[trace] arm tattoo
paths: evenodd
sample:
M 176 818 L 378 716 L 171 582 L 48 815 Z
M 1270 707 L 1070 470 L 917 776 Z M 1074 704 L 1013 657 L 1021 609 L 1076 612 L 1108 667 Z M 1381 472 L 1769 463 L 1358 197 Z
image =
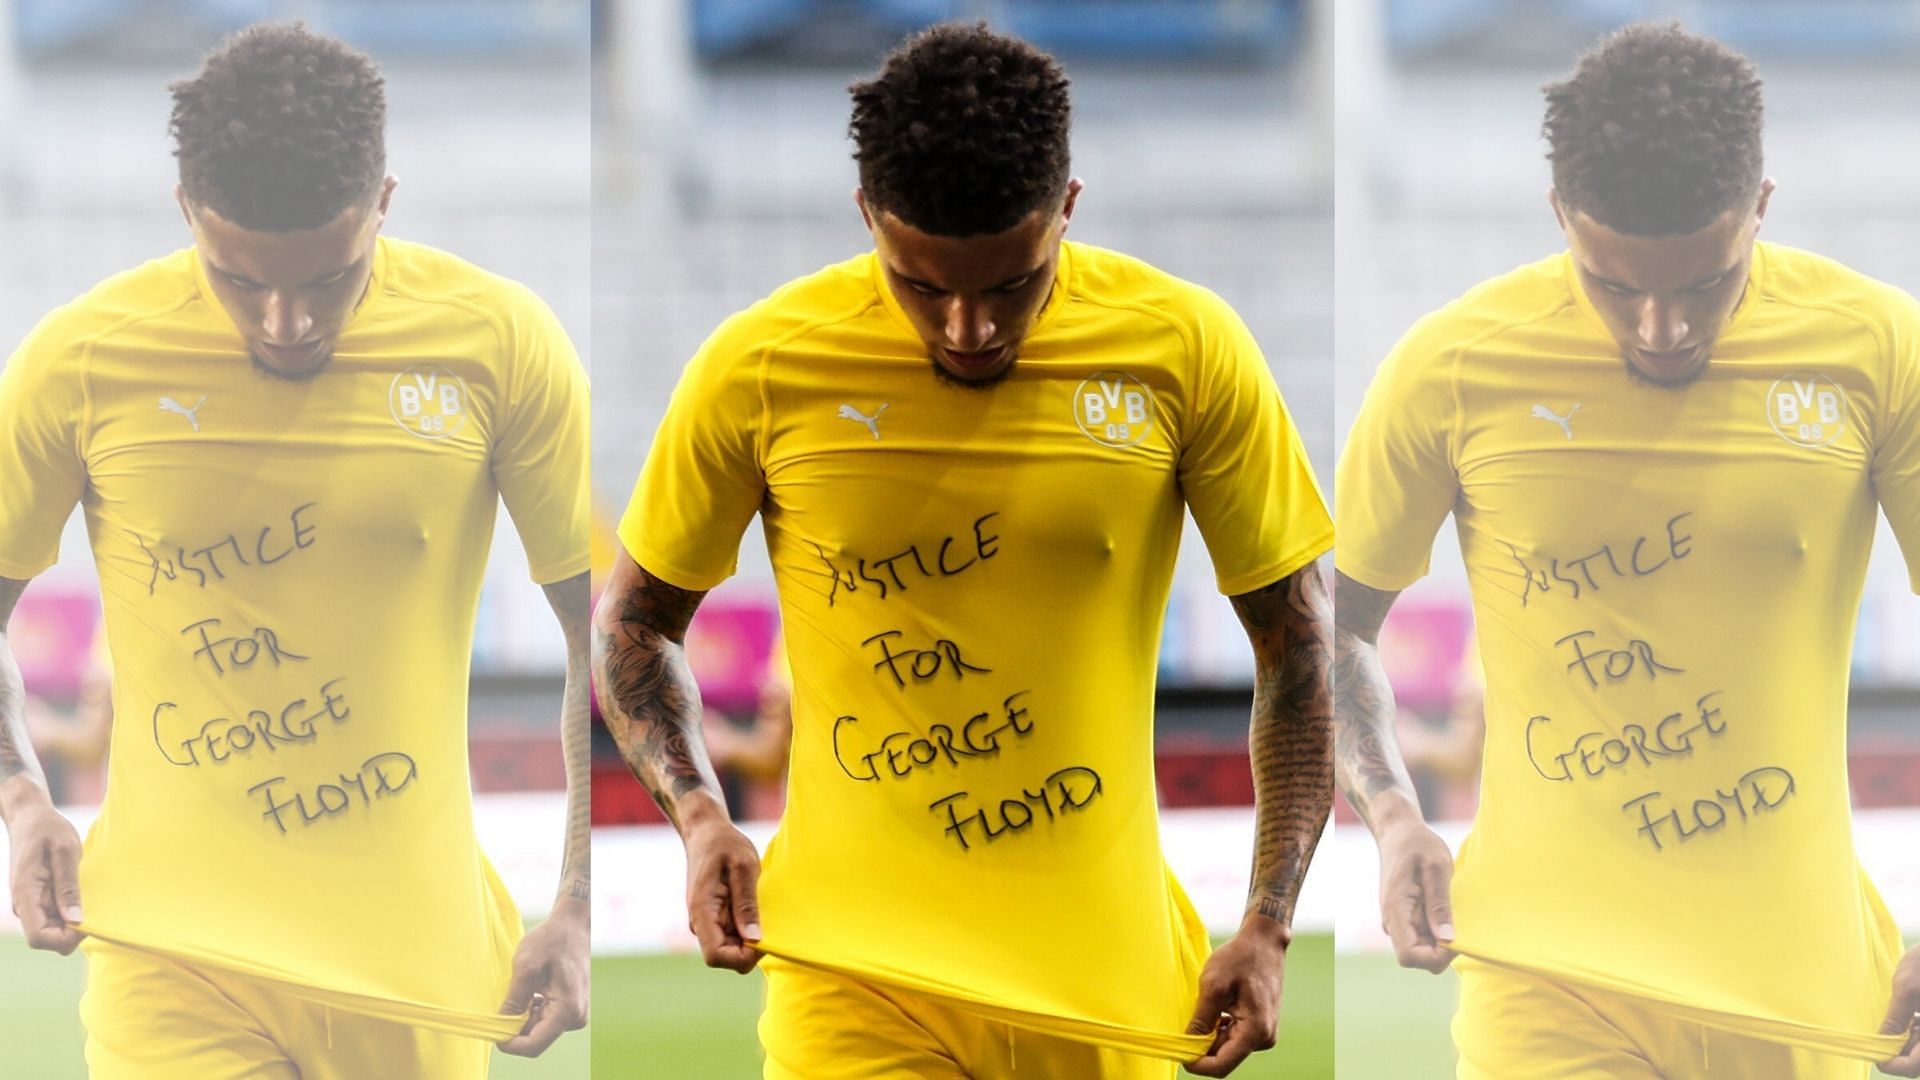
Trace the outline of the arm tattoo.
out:
M 1361 585 L 1344 575 L 1336 575 L 1335 688 L 1336 771 L 1341 790 L 1369 827 L 1373 829 L 1380 796 L 1393 792 L 1417 808 L 1418 799 L 1401 757 L 1394 728 L 1396 712 L 1392 688 L 1378 653 L 1377 634 L 1398 592 L 1384 592 Z
M 1231 599 L 1248 633 L 1256 655 L 1256 681 L 1250 740 L 1256 799 L 1256 838 L 1249 910 L 1290 925 L 1303 877 L 1331 810 L 1333 740 L 1330 678 L 1332 621 L 1326 590 L 1315 563 L 1272 585 Z
M 19 580 L 0 578 L 0 785 L 23 773 L 44 787 L 45 779 L 30 744 L 25 724 L 25 693 L 21 675 L 13 656 L 7 630 L 11 615 L 27 583 Z
M 698 689 L 684 655 L 684 634 L 704 593 L 679 589 L 637 567 L 633 582 L 616 593 L 612 586 L 600 604 L 594 627 L 594 658 L 601 712 L 629 767 L 677 829 L 681 826 L 681 799 L 703 788 L 718 802 L 723 797 L 705 751 Z
M 582 900 L 590 899 L 591 722 L 588 701 L 588 574 L 584 574 L 544 587 L 549 603 L 560 621 L 567 648 L 567 663 L 561 715 L 561 738 L 567 790 L 566 834 L 560 894 Z

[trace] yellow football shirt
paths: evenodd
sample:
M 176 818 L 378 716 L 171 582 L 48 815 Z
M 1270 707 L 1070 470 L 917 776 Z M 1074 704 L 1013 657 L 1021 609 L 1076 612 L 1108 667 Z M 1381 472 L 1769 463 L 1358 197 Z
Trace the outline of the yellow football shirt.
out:
M 520 926 L 516 910 L 475 842 L 467 754 L 468 665 L 482 573 L 502 497 L 526 545 L 535 581 L 557 582 L 587 569 L 587 416 L 585 375 L 558 321 L 528 290 L 426 247 L 381 238 L 368 290 L 324 372 L 298 383 L 258 374 L 191 249 L 116 276 L 43 320 L 0 375 L 0 575 L 28 579 L 54 563 L 63 521 L 81 504 L 100 577 L 113 670 L 114 717 L 107 792 L 80 866 L 87 933 L 264 978 L 339 1007 L 496 1039 L 519 1025 L 497 1016 Z
M 1339 568 L 1358 583 L 1391 592 L 1423 576 L 1435 531 L 1453 513 L 1470 584 L 1486 676 L 1487 735 L 1479 813 L 1459 853 L 1453 893 L 1459 952 L 1625 993 L 1729 1030 L 1873 1060 L 1892 1056 L 1900 1039 L 1878 1036 L 1901 938 L 1854 855 L 1845 760 L 1849 659 L 1877 506 L 1884 508 L 1920 581 L 1920 308 L 1905 294 L 1802 251 L 1759 244 L 1746 292 L 1699 382 L 1680 390 L 1635 382 L 1563 253 L 1488 282 L 1414 326 L 1375 376 L 1338 469 Z
M 620 528 L 631 555 L 652 574 L 686 589 L 709 589 L 729 576 L 748 519 L 760 512 L 778 588 L 793 679 L 794 737 L 786 814 L 763 859 L 763 948 L 773 954 L 937 996 L 1032 1029 L 1172 1058 L 1198 1057 L 1208 1040 L 1185 1035 L 1208 938 L 1160 853 L 1153 773 L 1152 710 L 1158 646 L 1184 507 L 1194 512 L 1224 594 L 1250 592 L 1299 569 L 1331 545 L 1331 524 L 1270 372 L 1243 324 L 1217 296 L 1113 252 L 1066 243 L 1053 290 L 1006 382 L 985 390 L 944 385 L 869 254 L 798 280 L 723 325 L 687 366 Z

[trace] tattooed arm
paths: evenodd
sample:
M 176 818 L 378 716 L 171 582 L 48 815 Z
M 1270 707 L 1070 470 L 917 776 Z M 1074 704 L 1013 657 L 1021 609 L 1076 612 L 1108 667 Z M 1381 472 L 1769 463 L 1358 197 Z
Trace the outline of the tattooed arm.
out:
M 44 775 L 29 742 L 24 717 L 25 695 L 21 675 L 14 659 L 8 635 L 9 619 L 27 583 L 0 577 L 0 818 L 6 822 L 10 852 L 10 888 L 13 911 L 20 917 L 29 946 L 70 955 L 84 935 L 74 927 L 82 918 L 77 874 L 81 845 L 77 831 L 53 806 Z
M 561 742 L 567 782 L 567 822 L 560 889 L 548 918 L 525 935 L 514 957 L 513 974 L 501 1012 L 511 1015 L 532 1011 L 520 1034 L 498 1045 L 506 1053 L 534 1058 L 546 1050 L 562 1033 L 584 1027 L 588 1018 L 590 950 L 589 887 L 590 881 L 590 716 L 588 706 L 588 575 L 584 573 L 542 588 L 560 624 L 566 644 L 567 662 L 561 713 Z
M 703 742 L 699 693 L 684 655 L 684 634 L 704 593 L 677 588 L 647 573 L 623 549 L 594 617 L 593 653 L 596 687 L 603 717 L 629 767 L 682 836 L 688 858 L 687 897 L 690 924 L 708 964 L 745 973 L 756 965 L 761 954 L 750 945 L 761 937 L 757 904 L 758 855 L 750 841 L 733 826 Z
M 1210 959 L 1200 979 L 1200 997 L 1190 1032 L 1216 1032 L 1209 1054 L 1187 1067 L 1200 1076 L 1225 1076 L 1252 1052 L 1275 1045 L 1285 953 L 1292 939 L 1291 923 L 1302 880 L 1329 815 L 1332 797 L 1331 610 L 1317 565 L 1311 564 L 1270 586 L 1231 599 L 1252 643 L 1256 659 L 1256 680 L 1250 738 L 1256 797 L 1256 834 L 1252 887 L 1241 930 Z
M 1382 919 L 1401 965 L 1439 972 L 1449 966 L 1454 954 L 1443 943 L 1453 938 L 1450 903 L 1451 852 L 1424 821 L 1416 793 L 1400 754 L 1395 728 L 1396 711 L 1392 689 L 1378 653 L 1377 635 L 1398 592 L 1377 591 L 1336 573 L 1335 682 L 1336 773 L 1341 790 L 1371 830 L 1379 847 Z

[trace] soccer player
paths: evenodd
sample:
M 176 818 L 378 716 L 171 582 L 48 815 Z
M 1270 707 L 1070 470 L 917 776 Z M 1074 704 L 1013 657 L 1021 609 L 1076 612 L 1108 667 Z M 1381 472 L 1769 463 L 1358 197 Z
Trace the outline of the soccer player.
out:
M 1865 1077 L 1875 1059 L 1896 1075 L 1920 1075 L 1908 1030 L 1920 1003 L 1920 952 L 1901 957 L 1900 935 L 1856 859 L 1850 827 L 1845 735 L 1849 651 L 1877 509 L 1884 509 L 1920 581 L 1920 309 L 1908 295 L 1812 254 L 1755 240 L 1776 185 L 1763 174 L 1761 81 L 1746 58 L 1673 25 L 1635 25 L 1604 38 L 1545 96 L 1553 204 L 1568 250 L 1484 283 L 1412 328 L 1377 372 L 1338 466 L 1337 691 L 1339 781 L 1379 842 L 1383 921 L 1403 966 L 1459 971 L 1459 1076 L 1477 1078 Z M 1450 512 L 1459 532 L 1486 672 L 1486 746 L 1479 812 L 1456 860 L 1424 822 L 1392 737 L 1392 694 L 1374 644 L 1394 596 L 1424 574 L 1435 532 Z
M 379 236 L 396 184 L 385 172 L 383 79 L 366 55 L 297 26 L 261 25 L 229 37 L 172 93 L 180 204 L 194 245 L 111 278 L 42 321 L 0 373 L 0 619 L 56 556 L 63 522 L 82 506 L 103 592 L 116 704 L 106 797 L 85 845 L 50 802 L 21 725 L 19 671 L 0 648 L 0 799 L 11 845 L 11 900 L 33 947 L 87 954 L 86 1055 L 93 1077 L 484 1077 L 494 1040 L 510 1053 L 535 1054 L 585 1018 L 587 988 L 586 673 L 586 385 L 580 363 L 555 318 L 528 290 L 435 250 Z M 503 496 L 570 644 L 564 717 L 570 809 L 564 877 L 552 916 L 523 939 L 518 912 L 476 844 L 466 751 L 468 660 L 483 566 Z
M 1244 325 L 1217 296 L 1122 255 L 1062 240 L 1082 185 L 1069 174 L 1067 80 L 1051 57 L 981 26 L 943 25 L 910 39 L 852 92 L 860 209 L 875 250 L 792 282 L 720 327 L 684 371 L 620 529 L 625 549 L 596 614 L 595 659 L 601 706 L 626 757 L 686 841 L 689 918 L 708 964 L 745 972 L 766 956 L 767 1002 L 759 1027 L 769 1077 L 1172 1077 L 1177 1059 L 1216 1077 L 1273 1042 L 1293 903 L 1331 800 L 1330 617 L 1314 561 L 1331 544 L 1330 522 L 1271 375 Z M 1251 749 L 1259 804 L 1252 893 L 1239 932 L 1208 960 L 1208 938 L 1160 852 L 1152 764 L 1152 707 L 1157 649 L 1184 507 L 1191 509 L 1258 657 Z M 703 595 L 733 572 L 739 538 L 757 511 L 766 531 L 793 673 L 793 743 L 786 814 L 764 860 L 728 819 L 700 737 L 698 696 L 682 655 L 683 634 Z

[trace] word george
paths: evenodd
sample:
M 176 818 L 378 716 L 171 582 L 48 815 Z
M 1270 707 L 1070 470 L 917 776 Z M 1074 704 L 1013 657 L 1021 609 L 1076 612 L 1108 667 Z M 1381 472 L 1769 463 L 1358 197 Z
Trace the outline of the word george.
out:
M 1601 673 L 1610 682 L 1617 682 L 1626 678 L 1637 668 L 1645 672 L 1649 680 L 1655 679 L 1659 673 L 1684 673 L 1683 669 L 1659 663 L 1654 657 L 1652 648 L 1646 641 L 1631 639 L 1624 648 L 1587 652 L 1579 639 L 1595 637 L 1595 631 L 1579 631 L 1556 640 L 1555 645 L 1569 645 L 1575 659 L 1565 667 L 1570 671 L 1578 667 L 1591 686 L 1597 688 L 1600 684 L 1594 673 L 1594 663 L 1598 661 Z
M 970 544 L 955 535 L 942 538 L 935 553 L 934 568 L 929 568 L 919 544 L 913 544 L 892 555 L 877 559 L 857 558 L 854 569 L 848 570 L 835 563 L 817 542 L 813 545 L 820 559 L 827 565 L 832 581 L 828 599 L 830 607 L 834 604 L 839 591 L 859 592 L 863 585 L 877 591 L 879 599 L 885 600 L 892 591 L 906 592 L 909 580 L 917 579 L 945 578 L 960 574 L 977 563 L 991 559 L 999 553 L 999 535 L 987 535 L 984 529 L 986 523 L 1000 514 L 992 512 L 975 519 L 971 527 L 972 539 Z M 902 560 L 910 560 L 904 580 L 901 571 Z M 949 556 L 957 541 L 961 543 L 960 552 Z M 885 578 L 869 572 L 869 567 L 884 572 Z
M 962 790 L 929 804 L 929 810 L 937 813 L 944 808 L 948 823 L 942 831 L 954 837 L 963 850 L 971 850 L 967 829 L 977 828 L 980 838 L 990 842 L 1010 832 L 1016 833 L 1031 826 L 1036 819 L 1035 806 L 1051 821 L 1056 815 L 1084 809 L 1103 791 L 1101 778 L 1092 768 L 1073 766 L 1053 772 L 1036 790 L 1022 790 L 1020 799 L 1002 799 L 997 806 L 964 812 L 956 805 L 971 794 Z
M 318 504 L 310 502 L 295 508 L 289 516 L 287 539 L 274 539 L 275 525 L 262 527 L 249 546 L 244 544 L 238 534 L 231 534 L 213 544 L 191 550 L 176 546 L 175 557 L 163 559 L 154 553 L 142 536 L 134 536 L 151 565 L 149 596 L 154 594 L 161 579 L 173 582 L 190 573 L 198 587 L 205 588 L 211 579 L 226 580 L 228 567 L 222 567 L 220 553 L 225 550 L 238 565 L 271 565 L 313 545 L 316 526 L 302 521 L 301 515 Z M 246 556 L 249 549 L 253 553 L 252 561 Z
M 321 731 L 317 724 L 324 716 L 338 725 L 352 716 L 344 694 L 332 690 L 344 677 L 330 680 L 320 686 L 321 707 L 302 714 L 309 699 L 297 698 L 280 708 L 276 714 L 264 709 L 249 709 L 243 721 L 219 716 L 203 723 L 197 733 L 176 743 L 185 759 L 174 758 L 161 734 L 162 717 L 180 706 L 167 700 L 156 705 L 151 716 L 155 742 L 166 761 L 184 767 L 223 763 L 236 753 L 247 753 L 257 744 L 275 752 L 281 744 L 312 742 Z
M 956 679 L 962 679 L 967 672 L 986 674 L 992 670 L 964 662 L 958 644 L 946 639 L 937 639 L 930 648 L 894 652 L 886 639 L 904 637 L 902 631 L 886 631 L 863 639 L 862 645 L 876 645 L 882 658 L 872 666 L 876 671 L 885 668 L 899 688 L 909 685 L 901 673 L 901 661 L 905 661 L 907 673 L 917 682 L 923 682 L 933 678 L 944 667 L 951 670 Z
M 1723 827 L 1731 820 L 1727 807 L 1731 807 L 1744 822 L 1749 816 L 1778 808 L 1796 791 L 1794 779 L 1786 769 L 1768 765 L 1745 773 L 1728 792 L 1716 788 L 1713 799 L 1695 799 L 1689 807 L 1666 809 L 1656 812 L 1649 804 L 1663 796 L 1661 792 L 1651 792 L 1628 801 L 1621 808 L 1628 813 L 1638 809 L 1641 823 L 1635 831 L 1646 836 L 1657 851 L 1665 849 L 1660 836 L 1662 828 L 1670 829 L 1674 840 L 1684 841 L 1704 832 L 1710 833 Z
M 1635 538 L 1628 552 L 1627 564 L 1624 569 L 1612 545 L 1604 544 L 1596 550 L 1580 557 L 1566 560 L 1551 557 L 1547 570 L 1535 569 L 1510 542 L 1507 546 L 1512 558 L 1518 563 L 1525 579 L 1521 599 L 1524 607 L 1534 591 L 1551 592 L 1558 586 L 1570 592 L 1571 598 L 1577 600 L 1587 591 L 1600 591 L 1602 580 L 1646 577 L 1658 571 L 1670 563 L 1687 558 L 1692 552 L 1692 535 L 1679 535 L 1676 526 L 1692 512 L 1684 512 L 1669 519 L 1665 524 L 1665 544 L 1656 542 L 1653 552 L 1642 557 L 1649 538 L 1645 536 Z M 1563 567 L 1576 573 L 1577 577 L 1562 572 Z M 1596 566 L 1600 567 L 1598 579 L 1595 574 Z
M 287 832 L 287 821 L 283 816 L 287 810 L 296 811 L 298 823 L 304 827 L 345 812 L 353 805 L 349 789 L 359 795 L 362 805 L 370 807 L 374 799 L 397 794 L 405 790 L 418 776 L 417 764 L 409 755 L 394 750 L 371 756 L 354 775 L 338 774 L 339 784 L 323 783 L 314 788 L 314 809 L 309 810 L 304 792 L 296 793 L 290 801 L 275 798 L 274 785 L 286 782 L 285 776 L 275 777 L 248 788 L 248 795 L 259 793 L 266 807 L 261 817 L 271 820 L 283 835 Z
M 1682 757 L 1692 752 L 1695 735 L 1719 736 L 1729 727 L 1717 708 L 1707 704 L 1722 691 L 1712 691 L 1696 700 L 1697 720 L 1682 727 L 1686 713 L 1672 713 L 1659 721 L 1650 732 L 1641 724 L 1627 724 L 1616 737 L 1602 731 L 1589 731 L 1578 736 L 1567 750 L 1544 759 L 1552 764 L 1546 767 L 1535 745 L 1535 730 L 1553 723 L 1549 716 L 1534 716 L 1529 720 L 1525 735 L 1527 755 L 1537 772 L 1547 780 L 1573 782 L 1575 763 L 1587 778 L 1599 778 L 1609 768 L 1617 768 L 1636 758 L 1650 768 L 1654 758 Z
M 948 724 L 934 724 L 923 737 L 910 731 L 895 731 L 881 738 L 877 749 L 849 760 L 841 748 L 842 727 L 859 723 L 857 717 L 848 715 L 836 718 L 832 736 L 836 760 L 849 777 L 858 781 L 879 781 L 882 762 L 894 778 L 906 778 L 914 769 L 929 766 L 941 758 L 957 768 L 960 758 L 990 756 L 1000 751 L 1002 735 L 1026 736 L 1034 730 L 1034 722 L 1027 718 L 1028 709 L 1014 706 L 1014 701 L 1030 692 L 1021 690 L 1005 698 L 1002 704 L 1003 716 L 997 725 L 988 726 L 993 714 L 982 712 L 968 719 L 957 731 Z
M 224 676 L 226 669 L 221 663 L 220 654 L 224 651 L 227 663 L 238 669 L 245 669 L 261 657 L 262 651 L 278 667 L 282 658 L 299 661 L 308 660 L 307 656 L 294 653 L 282 647 L 275 632 L 269 628 L 257 627 L 248 635 L 213 638 L 207 627 L 217 627 L 222 620 L 215 618 L 209 618 L 190 624 L 181 630 L 182 636 L 198 629 L 201 645 L 192 654 L 196 659 L 205 657 L 218 675 Z

